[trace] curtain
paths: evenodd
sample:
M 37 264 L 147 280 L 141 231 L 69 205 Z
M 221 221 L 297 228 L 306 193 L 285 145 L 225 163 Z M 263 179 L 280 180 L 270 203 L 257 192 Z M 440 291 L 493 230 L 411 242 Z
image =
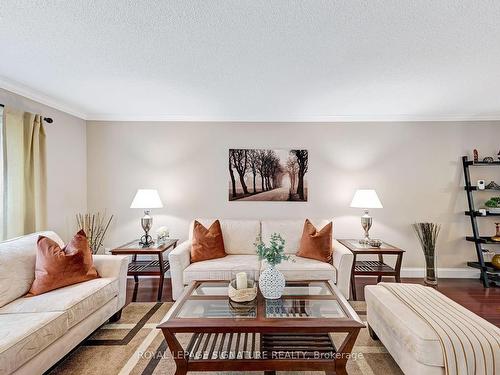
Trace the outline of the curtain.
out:
M 43 124 L 43 118 L 39 115 L 20 111 L 6 107 L 4 111 L 3 134 L 3 156 L 4 160 L 3 177 L 3 223 L 2 238 L 6 239 L 41 230 L 46 229 L 46 161 L 45 130 Z

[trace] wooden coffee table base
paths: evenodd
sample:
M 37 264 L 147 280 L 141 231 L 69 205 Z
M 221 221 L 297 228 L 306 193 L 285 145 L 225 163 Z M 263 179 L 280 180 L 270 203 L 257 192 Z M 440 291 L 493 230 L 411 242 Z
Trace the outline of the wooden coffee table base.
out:
M 265 375 L 273 375 L 277 371 L 323 371 L 327 374 L 347 374 L 346 365 L 359 332 L 359 327 L 347 330 L 347 335 L 338 350 L 327 333 L 271 333 L 259 334 L 251 332 L 216 332 L 194 333 L 189 343 L 185 349 L 180 344 L 175 334 L 166 329 L 161 329 L 177 367 L 175 375 L 183 375 L 190 371 L 255 371 L 265 371 Z
M 277 371 L 323 371 L 328 374 L 346 374 L 346 365 L 360 330 L 364 325 L 337 287 L 329 279 L 318 281 L 288 281 L 282 298 L 278 300 L 266 300 L 259 289 L 255 300 L 245 304 L 235 304 L 227 298 L 227 281 L 199 281 L 191 283 L 169 311 L 158 328 L 162 330 L 172 356 L 176 364 L 176 375 L 186 374 L 191 371 L 263 371 L 269 375 Z M 189 344 L 181 345 L 178 334 L 191 334 Z

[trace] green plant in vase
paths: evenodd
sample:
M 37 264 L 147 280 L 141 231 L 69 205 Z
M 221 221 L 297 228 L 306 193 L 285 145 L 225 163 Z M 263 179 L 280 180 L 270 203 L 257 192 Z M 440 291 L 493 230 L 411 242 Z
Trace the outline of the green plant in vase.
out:
M 284 260 L 289 260 L 291 256 L 285 255 L 284 251 L 285 241 L 279 234 L 275 233 L 270 236 L 270 246 L 266 246 L 260 237 L 257 238 L 257 241 L 254 245 L 260 260 L 266 260 L 269 265 L 273 267 L 279 264 Z
M 494 208 L 496 207 L 500 207 L 500 197 L 491 197 L 485 204 L 485 206 Z
M 282 262 L 290 259 L 290 256 L 285 254 L 285 241 L 279 234 L 275 233 L 270 236 L 269 246 L 266 246 L 261 237 L 258 237 L 256 243 L 254 245 L 260 260 L 265 260 L 269 266 L 260 274 L 259 281 L 259 285 L 262 295 L 267 299 L 277 299 L 281 297 L 285 288 L 285 279 L 282 273 L 275 267 Z
M 500 206 L 500 197 L 493 197 L 491 198 L 485 202 L 485 206 L 489 208 L 499 208 Z

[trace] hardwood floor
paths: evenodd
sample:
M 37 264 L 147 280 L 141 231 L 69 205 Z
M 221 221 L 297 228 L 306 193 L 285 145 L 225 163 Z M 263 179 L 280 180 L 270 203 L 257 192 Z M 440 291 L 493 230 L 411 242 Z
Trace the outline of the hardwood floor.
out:
M 139 277 L 139 283 L 135 283 L 133 278 L 128 277 L 127 282 L 127 291 L 126 304 L 127 304 L 133 301 L 140 302 L 156 302 L 157 298 L 158 288 L 158 278 L 148 277 L 150 278 L 143 278 Z M 162 302 L 172 302 L 172 292 L 171 287 L 170 278 L 165 278 L 164 281 L 162 296 Z
M 500 327 L 500 288 L 494 287 L 487 289 L 483 287 L 479 280 L 471 279 L 440 279 L 437 288 L 440 292 L 492 323 Z M 156 301 L 158 282 L 158 278 L 142 278 L 135 290 L 135 300 L 139 302 L 152 302 Z M 376 279 L 372 277 L 357 277 L 356 282 L 358 300 L 364 300 L 364 285 L 376 284 Z M 167 302 L 172 301 L 170 279 L 165 279 L 164 284 L 162 301 Z M 127 304 L 131 302 L 134 296 L 134 280 L 129 278 L 127 284 Z M 415 279 L 403 278 L 402 281 L 409 283 L 423 283 L 423 279 Z M 392 281 L 392 278 L 387 278 L 382 281 Z

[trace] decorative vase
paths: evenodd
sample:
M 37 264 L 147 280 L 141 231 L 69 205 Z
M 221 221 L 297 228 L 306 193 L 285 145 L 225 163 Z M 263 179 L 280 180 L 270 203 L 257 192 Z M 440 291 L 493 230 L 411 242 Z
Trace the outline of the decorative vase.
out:
M 494 255 L 491 261 L 492 265 L 495 269 L 500 270 L 500 254 L 495 254 L 497 255 Z
M 435 267 L 435 258 L 434 249 L 430 250 L 427 251 L 429 252 L 425 254 L 426 270 L 426 274 L 424 280 L 424 284 L 431 286 L 436 286 L 437 284 L 436 272 Z
M 437 239 L 440 231 L 441 226 L 439 224 L 431 223 L 414 223 L 413 227 L 419 239 L 425 258 L 426 272 L 424 280 L 424 285 L 437 286 L 436 267 L 436 259 L 435 255 Z
M 285 288 L 285 279 L 284 275 L 273 266 L 269 266 L 268 268 L 263 271 L 260 275 L 259 280 L 259 287 L 262 294 L 266 299 L 277 299 L 281 298 Z
M 495 236 L 493 236 L 492 235 L 491 240 L 496 242 L 500 242 L 500 223 L 495 223 L 496 227 L 496 232 Z

